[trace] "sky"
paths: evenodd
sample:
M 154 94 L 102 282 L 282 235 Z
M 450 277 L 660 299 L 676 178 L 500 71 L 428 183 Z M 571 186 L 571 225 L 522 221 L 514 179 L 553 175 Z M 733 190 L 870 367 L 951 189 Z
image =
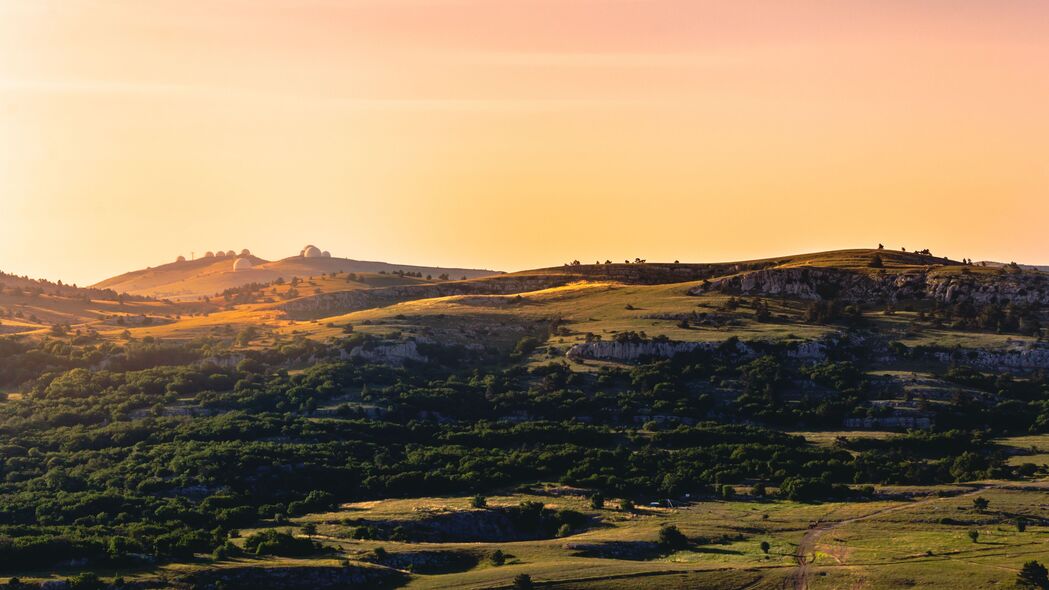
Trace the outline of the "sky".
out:
M 1049 264 L 1049 3 L 1039 0 L 767 0 L 0 0 L 0 270 L 86 285 L 118 273 L 217 249 L 248 249 L 270 260 L 295 254 L 308 242 L 346 258 L 510 270 L 556 265 L 574 259 L 720 261 L 850 247 L 924 248 L 953 257 Z

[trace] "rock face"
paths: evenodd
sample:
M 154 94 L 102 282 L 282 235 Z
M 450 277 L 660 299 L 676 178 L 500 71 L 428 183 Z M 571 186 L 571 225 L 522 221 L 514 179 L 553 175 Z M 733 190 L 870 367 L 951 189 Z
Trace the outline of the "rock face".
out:
M 689 294 L 695 295 L 710 291 L 740 294 L 786 297 L 814 300 L 835 298 L 858 301 L 929 299 L 944 303 L 957 303 L 966 301 L 976 304 L 998 303 L 1049 304 L 1049 275 L 1038 273 L 978 275 L 937 274 L 926 271 L 912 271 L 897 273 L 871 274 L 848 270 L 812 267 L 752 270 L 712 281 L 690 289 Z
M 1025 346 L 1001 350 L 967 349 L 936 352 L 932 355 L 942 362 L 948 363 L 952 362 L 986 370 L 1003 370 L 1008 369 L 1022 371 L 1049 369 L 1049 348 L 1032 346 Z
M 667 340 L 646 340 L 638 342 L 597 341 L 575 344 L 566 353 L 569 358 L 582 359 L 602 360 L 629 363 L 651 358 L 671 358 L 677 354 L 698 351 L 712 352 L 725 346 L 725 342 L 683 342 Z M 827 345 L 819 341 L 806 341 L 791 345 L 786 352 L 787 357 L 810 361 L 822 361 L 827 359 Z M 753 347 L 743 342 L 736 341 L 732 352 L 744 358 L 753 358 L 761 354 Z
M 400 570 L 409 570 L 414 573 L 427 574 L 442 574 L 466 571 L 477 566 L 481 556 L 478 552 L 464 551 L 439 551 L 423 550 L 388 554 L 386 558 L 381 561 L 382 565 Z
M 402 365 L 405 361 L 426 362 L 427 358 L 419 352 L 415 341 L 409 340 L 407 341 L 369 346 L 365 345 L 357 347 L 348 352 L 340 351 L 340 358 L 359 359 L 374 363 Z
M 587 359 L 623 362 L 634 362 L 647 358 L 670 358 L 681 353 L 687 353 L 699 350 L 714 351 L 720 343 L 698 342 L 654 341 L 632 342 L 594 341 L 572 345 L 566 353 L 569 358 L 578 359 Z
M 896 416 L 853 418 L 847 418 L 843 421 L 843 425 L 848 428 L 879 429 L 892 429 L 907 428 L 926 429 L 932 427 L 932 420 L 929 416 L 921 415 L 913 416 Z

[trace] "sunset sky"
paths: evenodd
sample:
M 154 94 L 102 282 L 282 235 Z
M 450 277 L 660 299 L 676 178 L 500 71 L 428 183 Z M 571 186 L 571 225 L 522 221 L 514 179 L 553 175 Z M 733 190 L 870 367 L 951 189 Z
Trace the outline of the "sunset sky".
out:
M 596 0 L 0 0 L 0 270 L 87 284 L 118 273 L 209 250 L 249 248 L 266 259 L 290 256 L 308 242 L 349 258 L 511 270 L 559 264 L 572 259 L 716 261 L 846 247 L 922 247 L 949 256 L 1049 264 L 1049 3 L 1042 0 L 789 0 L 750 1 Z

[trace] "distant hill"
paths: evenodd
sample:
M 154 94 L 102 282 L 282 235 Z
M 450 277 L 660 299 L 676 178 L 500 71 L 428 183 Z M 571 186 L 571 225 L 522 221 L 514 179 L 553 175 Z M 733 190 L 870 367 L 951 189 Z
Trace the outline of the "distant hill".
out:
M 1038 265 L 1018 264 L 1019 267 L 1025 270 L 1036 270 L 1044 272 L 1049 272 L 1049 265 Z M 1000 268 L 1008 266 L 1010 263 L 1005 263 L 993 261 L 982 261 L 974 263 L 978 265 L 995 268 Z
M 129 294 L 184 301 L 217 294 L 229 289 L 252 283 L 267 283 L 282 278 L 288 281 L 294 277 L 303 278 L 336 272 L 369 273 L 415 273 L 424 277 L 430 276 L 435 279 L 444 275 L 453 280 L 478 278 L 501 274 L 493 270 L 420 266 L 332 257 L 324 255 L 301 255 L 270 261 L 245 253 L 244 256 L 218 255 L 189 260 L 181 260 L 159 266 L 133 271 L 101 281 L 92 287 L 99 289 L 108 289 Z
M 699 263 L 650 261 L 580 263 L 509 273 L 485 270 L 402 265 L 331 257 L 313 247 L 298 255 L 271 262 L 243 251 L 241 256 L 226 253 L 129 272 L 86 288 L 0 274 L 0 334 L 41 334 L 98 332 L 102 338 L 121 338 L 126 329 L 136 338 L 188 339 L 203 337 L 227 337 L 248 326 L 275 334 L 306 334 L 318 338 L 340 337 L 348 325 L 361 332 L 413 334 L 421 338 L 469 342 L 498 333 L 506 342 L 514 342 L 539 322 L 576 322 L 579 333 L 610 334 L 627 329 L 682 339 L 716 336 L 677 324 L 707 321 L 715 325 L 731 313 L 722 300 L 734 296 L 769 297 L 807 308 L 809 302 L 824 299 L 857 302 L 881 314 L 887 301 L 909 306 L 970 301 L 979 306 L 1000 300 L 1039 306 L 1049 305 L 1049 281 L 1044 273 L 998 265 L 968 264 L 926 253 L 861 249 L 790 255 L 749 261 Z M 793 325 L 758 322 L 753 334 L 781 331 L 783 337 L 812 331 L 806 321 Z M 709 318 L 697 318 L 697 303 L 710 300 Z M 464 317 L 479 330 L 470 333 Z

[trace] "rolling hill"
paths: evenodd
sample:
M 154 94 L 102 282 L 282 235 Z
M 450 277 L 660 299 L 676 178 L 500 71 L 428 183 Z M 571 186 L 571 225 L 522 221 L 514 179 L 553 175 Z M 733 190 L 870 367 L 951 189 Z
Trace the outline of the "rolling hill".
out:
M 433 267 L 358 260 L 325 256 L 294 256 L 274 261 L 265 260 L 244 251 L 245 256 L 215 255 L 192 260 L 180 260 L 159 266 L 133 271 L 101 281 L 92 287 L 131 294 L 180 301 L 195 300 L 216 295 L 226 290 L 253 283 L 268 283 L 279 279 L 290 280 L 294 277 L 303 278 L 333 273 L 370 273 L 381 274 L 408 273 L 419 277 L 474 278 L 495 275 L 498 271 L 475 269 Z M 249 264 L 242 264 L 243 268 L 233 269 L 238 260 L 247 260 Z

